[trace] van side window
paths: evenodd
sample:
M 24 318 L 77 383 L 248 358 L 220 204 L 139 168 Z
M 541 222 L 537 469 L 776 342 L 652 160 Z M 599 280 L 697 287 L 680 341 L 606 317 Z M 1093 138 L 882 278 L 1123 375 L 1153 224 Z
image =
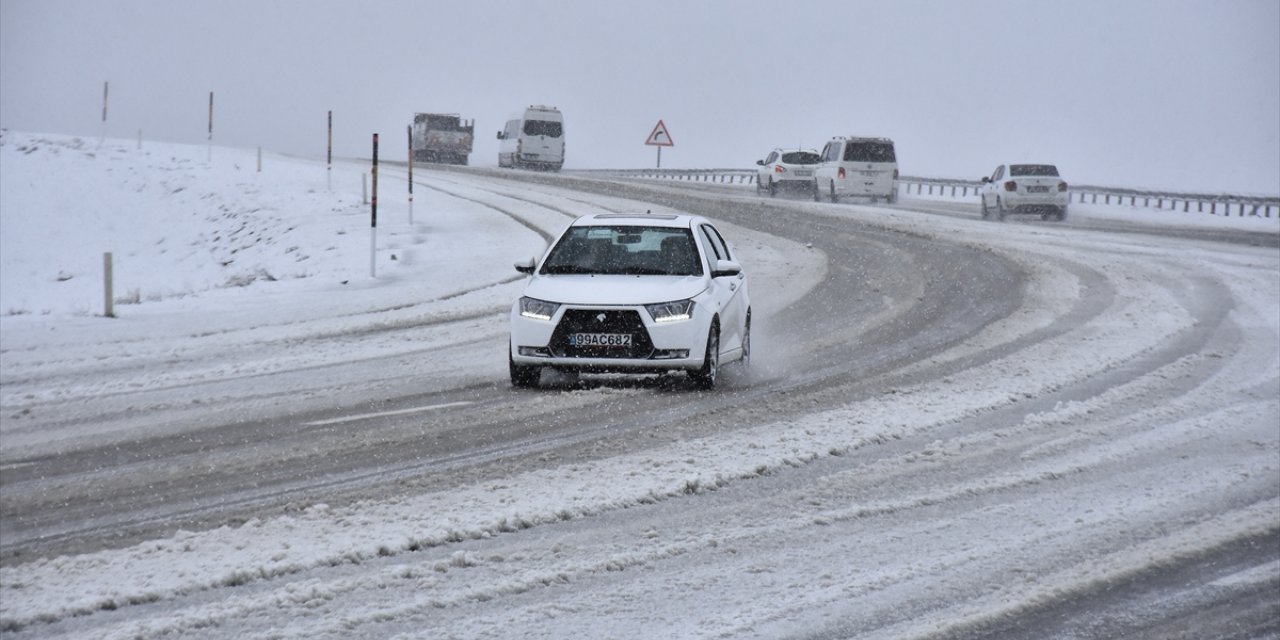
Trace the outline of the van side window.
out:
M 506 124 L 504 135 L 505 138 L 514 138 L 519 134 L 520 126 L 520 120 L 509 120 Z

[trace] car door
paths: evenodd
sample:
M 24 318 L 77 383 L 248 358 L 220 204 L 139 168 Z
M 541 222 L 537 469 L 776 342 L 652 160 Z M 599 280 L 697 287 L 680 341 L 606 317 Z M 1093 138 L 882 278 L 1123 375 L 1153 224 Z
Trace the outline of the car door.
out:
M 763 164 L 757 169 L 757 184 L 762 187 L 766 186 L 771 178 L 773 170 L 773 164 L 777 159 L 778 155 L 776 151 L 769 153 L 763 161 Z
M 997 186 L 1004 173 L 1004 165 L 999 165 L 993 172 L 989 180 L 984 186 L 982 193 L 982 201 L 984 206 L 988 208 L 994 208 L 997 195 Z
M 716 304 L 720 319 L 720 352 L 726 353 L 741 349 L 747 309 L 746 273 L 741 272 L 735 275 L 711 278 L 709 292 Z M 710 250 L 709 257 L 713 257 L 717 260 L 734 260 L 730 250 L 718 231 L 710 223 L 703 223 L 698 227 L 704 243 Z

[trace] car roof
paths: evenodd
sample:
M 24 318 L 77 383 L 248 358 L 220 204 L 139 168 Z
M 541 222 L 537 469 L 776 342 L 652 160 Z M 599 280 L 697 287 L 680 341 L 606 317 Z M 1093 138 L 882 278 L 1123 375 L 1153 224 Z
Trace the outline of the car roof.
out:
M 688 214 L 670 213 L 626 213 L 611 212 L 607 213 L 589 214 L 576 219 L 570 226 L 611 226 L 622 225 L 626 226 L 639 225 L 655 227 L 691 228 L 699 218 Z

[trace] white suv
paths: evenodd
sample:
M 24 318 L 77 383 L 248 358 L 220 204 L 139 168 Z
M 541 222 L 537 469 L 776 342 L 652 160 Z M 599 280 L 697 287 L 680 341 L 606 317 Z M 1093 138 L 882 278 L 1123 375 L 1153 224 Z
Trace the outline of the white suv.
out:
M 815 151 L 799 149 L 791 150 L 778 148 L 772 151 L 763 159 L 756 162 L 758 166 L 756 185 L 757 193 L 768 193 L 771 197 L 776 195 L 779 189 L 792 188 L 809 192 L 814 186 L 814 171 L 821 158 Z
M 749 362 L 751 315 L 746 276 L 726 242 L 710 221 L 700 217 L 672 214 L 604 214 L 587 215 L 575 220 L 538 262 L 532 259 L 515 264 L 517 270 L 530 275 L 521 297 L 513 304 L 510 315 L 509 367 L 513 387 L 536 387 L 543 367 L 579 372 L 659 373 L 685 370 L 698 388 L 714 388 L 721 362 Z
M 873 203 L 882 198 L 891 203 L 896 202 L 898 171 L 895 148 L 892 140 L 885 138 L 851 137 L 836 137 L 827 143 L 821 154 L 822 161 L 816 171 L 814 199 L 819 200 L 822 195 L 828 196 L 832 202 L 838 202 L 840 197 L 852 196 L 869 197 Z

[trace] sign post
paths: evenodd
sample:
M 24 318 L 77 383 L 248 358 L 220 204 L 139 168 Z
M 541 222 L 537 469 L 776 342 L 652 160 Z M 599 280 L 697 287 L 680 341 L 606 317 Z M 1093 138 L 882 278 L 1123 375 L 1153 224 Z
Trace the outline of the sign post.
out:
M 645 145 L 657 146 L 657 168 L 661 169 L 661 148 L 665 146 L 670 147 L 675 145 L 662 119 L 660 119 L 646 140 Z
M 108 92 L 109 82 L 104 81 L 102 114 L 102 133 L 99 145 L 101 146 L 105 141 L 105 137 L 107 129 L 108 107 Z
M 327 181 L 327 189 L 331 190 L 332 147 L 332 135 L 333 125 L 332 110 L 328 110 L 328 130 L 327 153 L 327 167 L 326 171 Z

